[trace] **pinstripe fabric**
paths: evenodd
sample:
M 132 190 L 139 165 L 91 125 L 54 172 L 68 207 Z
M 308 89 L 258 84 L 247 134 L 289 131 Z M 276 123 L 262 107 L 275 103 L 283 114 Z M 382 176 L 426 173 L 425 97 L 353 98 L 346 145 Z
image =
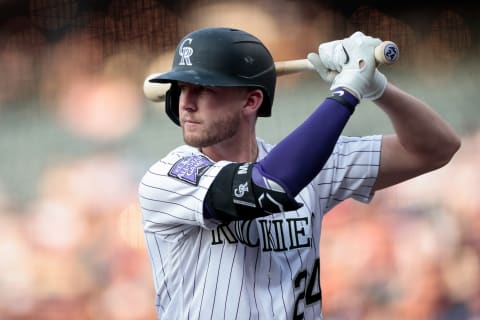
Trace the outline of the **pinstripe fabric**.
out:
M 182 158 L 200 154 L 196 149 L 186 146 L 179 147 L 151 167 L 138 185 L 146 242 L 152 268 L 156 295 L 155 301 L 159 319 L 321 319 L 321 291 L 319 285 L 319 244 L 323 215 L 343 200 L 350 197 L 367 203 L 372 197 L 371 190 L 378 171 L 381 136 L 370 136 L 361 138 L 341 137 L 327 163 L 319 174 L 296 198 L 305 205 L 298 210 L 245 221 L 238 221 L 225 225 L 202 218 L 202 201 L 216 175 L 228 162 L 222 161 L 212 164 L 198 180 L 198 186 L 167 175 L 174 164 Z M 260 159 L 273 147 L 258 139 Z

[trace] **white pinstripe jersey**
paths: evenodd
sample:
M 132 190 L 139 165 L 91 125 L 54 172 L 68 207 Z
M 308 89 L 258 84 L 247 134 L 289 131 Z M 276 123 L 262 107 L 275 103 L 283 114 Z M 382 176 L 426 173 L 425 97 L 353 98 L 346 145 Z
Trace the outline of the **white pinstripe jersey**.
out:
M 341 201 L 351 197 L 363 202 L 369 202 L 372 196 L 371 188 L 377 176 L 380 154 L 381 136 L 370 136 L 361 138 L 340 137 L 330 158 L 319 174 L 295 199 L 305 205 L 298 210 L 245 221 L 236 221 L 224 226 L 202 216 L 203 200 L 209 187 L 217 174 L 227 161 L 211 162 L 196 149 L 188 146 L 178 147 L 150 168 L 140 183 L 139 192 L 146 243 L 153 273 L 158 319 L 321 319 L 321 294 L 319 282 L 319 243 L 323 215 Z M 273 148 L 258 138 L 259 160 Z M 302 162 L 311 159 L 298 159 Z

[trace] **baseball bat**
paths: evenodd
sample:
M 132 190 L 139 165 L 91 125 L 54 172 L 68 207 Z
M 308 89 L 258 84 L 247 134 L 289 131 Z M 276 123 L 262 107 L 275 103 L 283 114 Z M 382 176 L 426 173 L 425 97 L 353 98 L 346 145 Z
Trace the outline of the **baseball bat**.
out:
M 281 61 L 275 62 L 275 67 L 277 76 L 281 76 L 290 74 L 295 73 L 308 71 L 315 70 L 315 67 L 306 59 L 298 59 L 294 60 Z M 374 49 L 374 54 L 377 65 L 386 64 L 391 64 L 395 63 L 398 59 L 399 55 L 399 51 L 397 46 L 394 42 L 390 41 L 384 41 Z
M 315 67 L 306 59 L 297 59 L 293 60 L 279 61 L 275 62 L 275 67 L 277 76 L 281 76 L 296 73 L 315 70 Z M 393 64 L 398 60 L 399 54 L 399 50 L 396 44 L 391 41 L 384 41 L 374 49 L 374 54 L 377 65 L 384 64 Z M 161 102 L 165 101 L 165 93 L 170 87 L 170 83 L 153 83 L 148 81 L 162 73 L 156 73 L 150 75 L 145 79 L 143 88 L 145 96 L 151 101 L 156 102 Z

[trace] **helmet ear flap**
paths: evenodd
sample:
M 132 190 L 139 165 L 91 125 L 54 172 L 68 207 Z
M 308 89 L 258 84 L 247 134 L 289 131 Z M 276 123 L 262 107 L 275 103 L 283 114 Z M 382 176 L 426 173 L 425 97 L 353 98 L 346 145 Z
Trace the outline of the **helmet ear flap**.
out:
M 165 96 L 165 110 L 170 119 L 177 125 L 180 126 L 179 115 L 179 106 L 180 88 L 177 83 L 178 82 L 172 82 L 170 89 L 166 91 Z

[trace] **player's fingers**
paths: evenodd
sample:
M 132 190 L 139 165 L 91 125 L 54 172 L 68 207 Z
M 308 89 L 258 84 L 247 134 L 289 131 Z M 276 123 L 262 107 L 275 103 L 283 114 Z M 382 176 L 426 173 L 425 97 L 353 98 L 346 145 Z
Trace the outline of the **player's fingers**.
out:
M 323 63 L 320 57 L 317 53 L 308 53 L 307 58 L 311 64 L 315 67 L 316 70 L 324 81 L 329 82 L 333 81 L 333 79 L 330 74 L 332 70 L 327 69 Z
M 319 55 L 324 65 L 327 69 L 334 70 L 340 72 L 342 68 L 342 66 L 345 61 L 345 55 L 341 47 L 343 42 L 340 40 L 336 40 L 334 41 L 327 42 L 319 45 Z

